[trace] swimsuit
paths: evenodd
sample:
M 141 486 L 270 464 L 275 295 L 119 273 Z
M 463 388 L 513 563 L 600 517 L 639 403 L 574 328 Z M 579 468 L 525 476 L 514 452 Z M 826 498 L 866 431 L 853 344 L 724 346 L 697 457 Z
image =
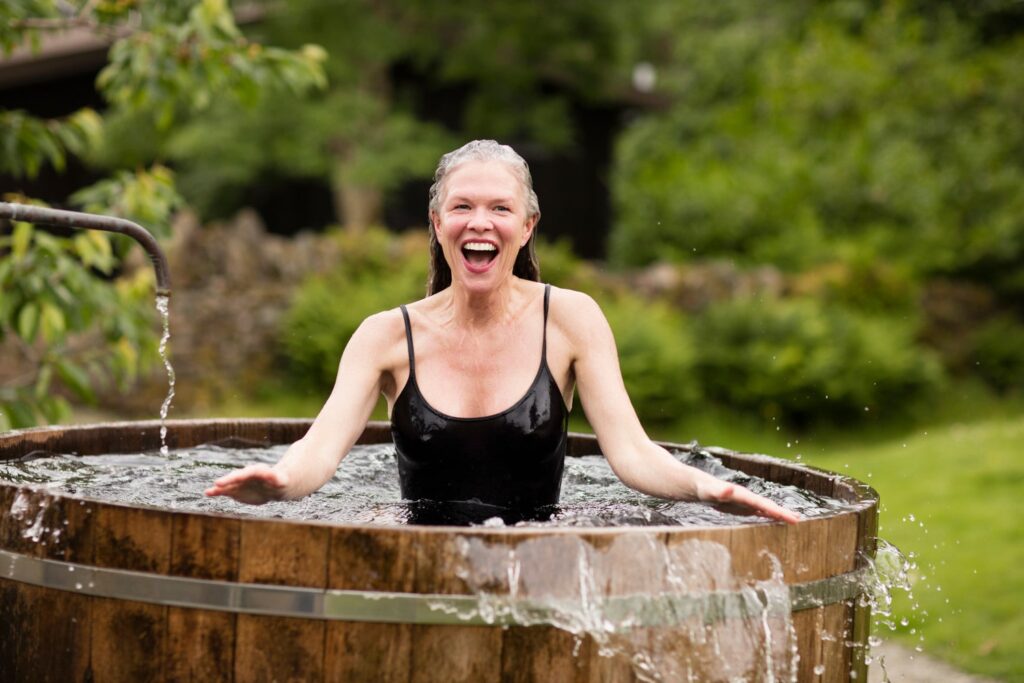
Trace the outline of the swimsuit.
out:
M 406 306 L 401 306 L 405 326 L 410 368 L 408 380 L 392 408 L 391 427 L 396 450 L 402 496 L 410 502 L 411 521 L 418 523 L 471 523 L 497 516 L 510 523 L 522 520 L 549 517 L 559 497 L 566 445 L 569 411 L 546 362 L 546 326 L 549 305 L 550 285 L 546 285 L 544 292 L 544 328 L 540 366 L 533 382 L 523 397 L 508 409 L 490 416 L 465 418 L 449 416 L 431 407 L 421 394 L 416 379 L 411 325 Z

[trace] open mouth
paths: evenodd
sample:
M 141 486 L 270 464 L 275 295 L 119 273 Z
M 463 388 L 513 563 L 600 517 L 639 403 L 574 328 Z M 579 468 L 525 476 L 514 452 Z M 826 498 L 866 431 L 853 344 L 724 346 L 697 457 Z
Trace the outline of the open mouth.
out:
M 474 269 L 480 269 L 485 268 L 491 264 L 498 255 L 498 249 L 494 244 L 483 242 L 466 242 L 461 249 L 464 258 L 470 267 Z

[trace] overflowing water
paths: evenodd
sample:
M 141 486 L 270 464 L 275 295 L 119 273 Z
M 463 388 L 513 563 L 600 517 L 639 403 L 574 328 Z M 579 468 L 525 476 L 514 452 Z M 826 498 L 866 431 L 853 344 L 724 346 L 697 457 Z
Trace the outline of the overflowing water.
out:
M 565 633 L 566 647 L 602 655 L 595 665 L 612 679 L 633 677 L 645 681 L 797 681 L 800 665 L 789 590 L 774 557 L 765 558 L 775 569 L 767 579 L 757 580 L 735 574 L 728 548 L 712 541 L 689 538 L 667 543 L 661 534 L 614 534 L 601 543 L 566 534 L 547 534 L 505 544 L 468 536 L 453 537 L 454 572 L 478 598 L 475 606 L 459 616 L 488 622 L 551 626 Z M 9 515 L 18 522 L 22 537 L 44 545 L 60 538 L 61 525 L 44 522 L 49 492 L 154 507 L 369 524 L 404 524 L 410 520 L 408 504 L 401 500 L 392 444 L 356 446 L 325 488 L 303 500 L 249 507 L 224 498 L 206 498 L 201 493 L 212 480 L 230 470 L 252 462 L 276 463 L 287 447 L 238 448 L 210 445 L 178 450 L 166 457 L 157 452 L 82 457 L 38 452 L 16 461 L 0 462 L 0 481 L 32 485 L 17 495 Z M 634 525 L 726 525 L 768 522 L 761 518 L 700 503 L 663 501 L 624 488 L 602 457 L 567 458 L 562 500 L 549 521 L 521 523 L 532 527 Z M 873 610 L 877 625 L 867 644 L 849 642 L 849 632 L 830 632 L 819 623 L 816 638 L 867 651 L 879 643 L 878 628 L 897 628 L 892 605 L 895 593 L 912 594 L 911 579 L 915 564 L 881 540 L 859 601 Z M 681 461 L 748 487 L 810 518 L 850 508 L 850 504 L 733 471 L 710 452 L 694 446 L 673 453 Z M 817 663 L 813 674 L 824 674 L 832 662 Z M 484 526 L 504 526 L 502 520 L 492 519 Z
M 161 406 L 160 413 L 160 434 L 161 444 L 160 453 L 166 457 L 169 453 L 166 440 L 167 432 L 166 421 L 175 393 L 175 373 L 169 359 L 168 346 L 170 338 L 170 322 L 169 309 L 170 299 L 168 295 L 158 295 L 156 299 L 156 307 L 161 316 L 162 322 L 162 334 L 158 350 L 167 374 L 169 387 L 167 395 Z
M 168 457 L 159 452 L 81 457 L 37 452 L 18 461 L 0 462 L 0 481 L 41 485 L 52 491 L 107 501 L 174 509 L 350 523 L 391 525 L 415 522 L 417 506 L 401 500 L 393 445 L 389 444 L 355 446 L 329 482 L 317 492 L 300 501 L 270 503 L 255 508 L 223 497 L 205 498 L 202 492 L 216 479 L 232 469 L 256 462 L 275 464 L 288 446 L 264 448 L 229 448 L 213 445 L 171 451 Z M 728 525 L 770 522 L 735 506 L 717 506 L 691 501 L 668 501 L 643 495 L 623 486 L 602 456 L 567 457 L 560 504 L 543 516 L 547 521 L 518 522 L 525 525 L 586 527 L 633 525 Z M 683 462 L 746 487 L 810 519 L 851 508 L 848 503 L 789 485 L 778 484 L 725 467 L 720 459 L 696 446 L 689 451 L 679 450 L 674 455 Z M 505 525 L 500 516 L 480 521 L 489 526 Z
M 691 538 L 668 546 L 654 535 L 619 535 L 599 547 L 575 536 L 555 535 L 528 539 L 512 548 L 475 538 L 459 538 L 457 575 L 479 596 L 478 606 L 463 617 L 478 616 L 490 623 L 512 622 L 525 625 L 551 625 L 572 635 L 576 651 L 587 645 L 609 660 L 603 673 L 615 680 L 623 678 L 621 668 L 628 668 L 641 681 L 796 681 L 798 659 L 788 589 L 777 561 L 768 580 L 752 581 L 734 574 L 729 550 L 719 543 Z M 691 600 L 671 600 L 664 596 L 685 596 Z M 636 596 L 659 596 L 655 599 L 640 599 Z

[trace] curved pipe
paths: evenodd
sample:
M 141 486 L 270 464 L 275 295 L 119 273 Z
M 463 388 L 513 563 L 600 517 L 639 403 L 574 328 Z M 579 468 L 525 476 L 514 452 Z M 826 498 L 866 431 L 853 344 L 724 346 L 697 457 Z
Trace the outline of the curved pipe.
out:
M 151 233 L 136 223 L 120 218 L 20 204 L 0 202 L 0 218 L 68 228 L 98 230 L 123 234 L 133 238 L 144 248 L 152 261 L 156 275 L 156 295 L 161 296 L 170 296 L 169 266 L 166 257 Z

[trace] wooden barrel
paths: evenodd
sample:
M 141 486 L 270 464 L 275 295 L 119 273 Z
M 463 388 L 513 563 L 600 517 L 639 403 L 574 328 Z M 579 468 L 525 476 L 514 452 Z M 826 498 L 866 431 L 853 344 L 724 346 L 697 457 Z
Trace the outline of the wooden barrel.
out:
M 454 681 L 635 681 L 653 677 L 628 647 L 649 645 L 671 672 L 662 679 L 718 680 L 745 667 L 744 680 L 768 680 L 770 651 L 792 641 L 800 658 L 782 666 L 802 681 L 867 680 L 862 651 L 868 637 L 869 611 L 857 601 L 867 557 L 874 556 L 877 502 L 875 491 L 855 480 L 762 456 L 712 449 L 731 468 L 849 501 L 853 509 L 795 524 L 754 524 L 723 527 L 508 528 L 390 527 L 289 521 L 128 506 L 52 493 L 39 486 L 0 484 L 0 681 Z M 547 620 L 551 595 L 502 595 L 516 589 L 466 572 L 467 552 L 497 557 L 516 557 L 516 572 L 533 572 L 530 562 L 546 562 L 541 573 L 579 599 L 579 553 L 605 565 L 602 583 L 582 598 L 604 610 L 597 616 L 629 613 L 636 626 L 602 637 L 600 624 L 575 637 L 558 618 Z M 0 434 L 0 460 L 19 458 L 38 451 L 86 455 L 158 449 L 159 422 L 134 422 L 27 430 Z M 170 446 L 281 444 L 299 439 L 310 426 L 307 420 L 201 420 L 168 422 Z M 728 566 L 685 587 L 643 594 L 654 564 L 635 549 L 662 550 L 682 562 L 709 549 Z M 778 618 L 768 594 L 779 583 L 788 589 L 784 632 L 757 630 Z M 599 453 L 592 436 L 571 435 L 570 456 Z M 360 443 L 390 442 L 387 424 L 370 423 Z M 725 669 L 714 657 L 752 660 Z M 482 588 L 492 593 L 483 610 L 476 595 Z

